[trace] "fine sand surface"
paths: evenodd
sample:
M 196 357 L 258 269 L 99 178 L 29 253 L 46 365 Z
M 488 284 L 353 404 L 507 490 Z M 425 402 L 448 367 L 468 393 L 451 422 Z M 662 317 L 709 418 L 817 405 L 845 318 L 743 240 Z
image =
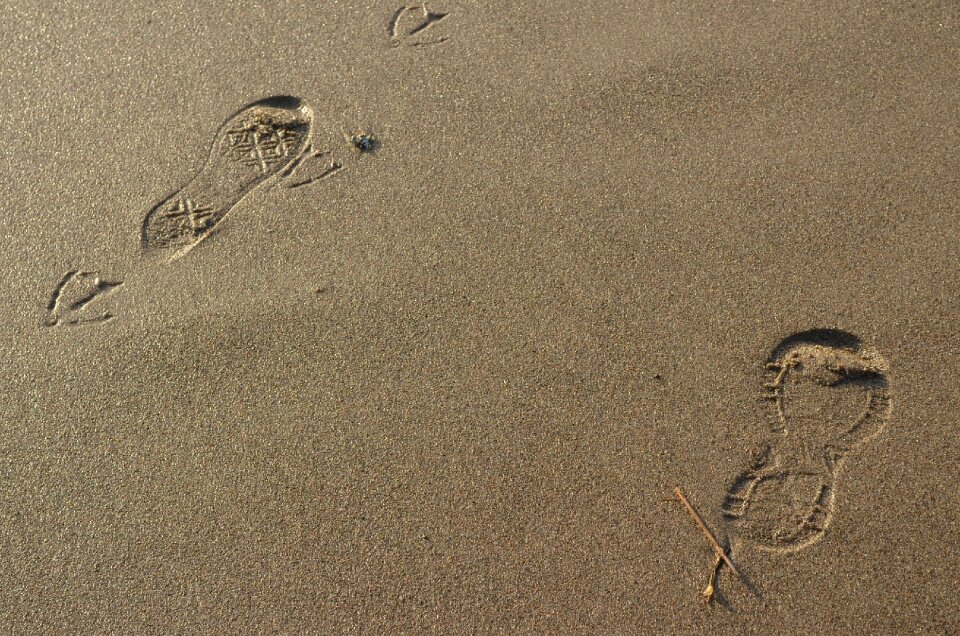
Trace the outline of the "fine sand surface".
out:
M 1 21 L 0 261 L 7 285 L 0 299 L 0 633 L 629 634 L 948 634 L 960 631 L 960 218 L 960 5 L 954 2 L 467 2 L 408 4 L 386 2 L 14 2 Z M 729 552 L 743 580 L 722 566 L 712 607 L 700 598 L 715 557 L 710 545 L 672 493 L 678 485 Z M 356 133 L 373 134 L 364 151 L 350 139 Z

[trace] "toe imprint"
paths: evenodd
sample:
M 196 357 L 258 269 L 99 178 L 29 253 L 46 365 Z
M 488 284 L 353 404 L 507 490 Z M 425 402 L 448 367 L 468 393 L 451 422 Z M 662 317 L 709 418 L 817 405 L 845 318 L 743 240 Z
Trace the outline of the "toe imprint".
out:
M 761 547 L 779 551 L 796 551 L 811 544 L 823 537 L 831 521 L 837 483 L 845 456 L 880 433 L 891 411 L 886 363 L 880 355 L 864 346 L 853 335 L 833 330 L 814 330 L 791 336 L 775 347 L 765 368 L 773 376 L 764 385 L 764 396 L 772 402 L 771 433 L 774 437 L 766 454 L 738 477 L 730 488 L 723 505 L 723 514 L 735 524 L 740 534 Z

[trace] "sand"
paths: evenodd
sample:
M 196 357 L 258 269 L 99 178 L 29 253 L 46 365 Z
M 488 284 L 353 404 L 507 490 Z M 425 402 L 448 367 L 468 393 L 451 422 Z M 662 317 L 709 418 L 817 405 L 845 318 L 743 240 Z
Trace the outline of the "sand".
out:
M 97 0 L 80 3 L 9 2 L 0 29 L 3 107 L 0 255 L 6 279 L 0 336 L 0 631 L 7 633 L 949 634 L 960 630 L 959 395 L 960 185 L 960 8 L 949 2 L 449 2 L 405 11 L 390 2 L 126 3 Z M 291 95 L 312 112 L 311 156 L 288 178 L 285 149 L 247 180 L 219 164 L 203 174 L 230 118 L 254 101 Z M 194 177 L 226 213 L 183 254 L 143 248 L 145 218 L 164 201 L 176 202 Z M 715 604 L 700 598 L 715 557 L 709 544 L 672 493 L 678 485 L 729 552 L 744 580 L 721 567 Z M 369 133 L 379 146 L 360 151 L 350 137 Z M 179 219 L 157 236 L 181 241 Z

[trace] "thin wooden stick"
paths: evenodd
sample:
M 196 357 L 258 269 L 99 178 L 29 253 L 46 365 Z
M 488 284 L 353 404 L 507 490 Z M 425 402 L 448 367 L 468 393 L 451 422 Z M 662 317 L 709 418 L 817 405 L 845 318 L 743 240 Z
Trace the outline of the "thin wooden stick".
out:
M 740 574 L 733 564 L 727 556 L 725 551 L 716 540 L 712 533 L 695 510 L 689 501 L 678 486 L 673 490 L 676 496 L 684 506 L 695 522 L 709 541 L 717 554 L 738 578 L 742 578 Z

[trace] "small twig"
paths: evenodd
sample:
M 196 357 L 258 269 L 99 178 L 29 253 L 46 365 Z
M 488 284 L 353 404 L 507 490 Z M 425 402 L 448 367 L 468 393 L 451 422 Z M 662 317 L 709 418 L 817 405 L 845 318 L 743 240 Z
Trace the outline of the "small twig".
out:
M 691 516 L 697 525 L 710 542 L 716 553 L 738 578 L 742 578 L 736 568 L 727 556 L 725 551 L 720 545 L 702 519 L 682 492 L 678 485 L 674 490 L 675 494 Z
M 717 555 L 711 573 L 707 586 L 701 594 L 704 598 L 706 605 L 712 603 L 715 599 L 715 584 L 720 568 L 724 561 L 721 555 Z

